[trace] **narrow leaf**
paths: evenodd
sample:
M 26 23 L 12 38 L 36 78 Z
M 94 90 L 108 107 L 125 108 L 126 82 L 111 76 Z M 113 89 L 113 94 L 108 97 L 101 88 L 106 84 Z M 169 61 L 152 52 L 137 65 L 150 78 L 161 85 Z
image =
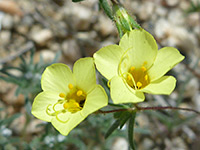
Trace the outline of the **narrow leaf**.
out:
M 120 124 L 120 120 L 116 120 L 108 130 L 105 135 L 105 138 L 108 138 L 113 132 L 113 131 L 117 129 Z
M 129 122 L 128 129 L 128 138 L 129 144 L 132 150 L 135 150 L 135 146 L 133 137 L 134 133 L 134 126 L 135 122 L 136 112 L 133 112 L 131 115 Z
M 79 2 L 84 0 L 72 0 L 72 2 Z
M 111 9 L 107 1 L 108 0 L 99 0 L 101 6 L 104 10 L 107 16 L 112 20 L 113 20 L 113 17 Z

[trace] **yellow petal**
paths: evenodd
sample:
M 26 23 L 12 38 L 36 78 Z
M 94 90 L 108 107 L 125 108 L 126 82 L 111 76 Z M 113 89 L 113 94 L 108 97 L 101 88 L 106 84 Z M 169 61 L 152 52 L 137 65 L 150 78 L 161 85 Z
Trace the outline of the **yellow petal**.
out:
M 133 90 L 128 84 L 123 81 L 121 77 L 117 76 L 116 76 L 111 79 L 111 97 L 113 101 L 115 104 L 122 103 L 138 103 L 144 101 L 144 97 L 145 98 L 143 93 L 138 91 Z
M 31 113 L 37 118 L 41 120 L 43 120 L 49 122 L 51 121 L 52 117 L 53 116 L 49 116 L 46 112 L 47 107 L 49 104 L 53 104 L 52 105 L 56 103 L 59 98 L 60 100 L 59 93 L 53 92 L 45 91 L 40 93 L 35 97 L 32 107 L 32 109 Z
M 184 58 L 184 56 L 180 54 L 180 53 L 176 48 L 170 47 L 164 47 L 158 51 L 158 54 L 155 61 L 153 65 L 148 71 L 148 72 L 151 82 L 156 80 L 163 76 L 165 74 L 177 64 L 183 60 Z
M 74 113 L 73 114 L 68 112 L 66 113 L 64 113 L 58 116 L 59 118 L 60 119 L 64 121 L 66 121 L 66 123 L 63 123 L 59 121 L 54 117 L 52 120 L 52 122 L 51 122 L 54 127 L 63 135 L 65 136 L 68 135 L 71 130 L 76 127 L 79 123 L 85 119 L 86 118 L 82 116 L 79 110 L 78 112 Z
M 147 86 L 143 89 L 140 91 L 152 94 L 161 94 L 170 95 L 173 90 L 174 90 L 176 83 L 176 79 L 172 76 L 164 76 L 159 79 L 153 82 L 152 82 Z
M 53 91 L 61 93 L 65 93 L 69 91 L 68 85 L 69 83 L 74 84 L 75 84 L 75 81 L 72 72 L 68 66 L 64 64 L 58 63 L 57 64 L 53 64 L 45 69 L 45 70 L 42 76 L 41 83 L 42 89 L 45 91 Z
M 94 56 L 95 64 L 99 72 L 105 77 L 109 80 L 113 77 L 113 76 L 118 75 L 118 66 L 120 62 L 121 57 L 123 53 L 123 50 L 117 45 L 110 45 L 102 48 L 94 54 Z
M 124 51 L 128 50 L 127 55 L 129 55 L 130 58 L 132 62 L 131 66 L 133 66 L 137 68 L 140 68 L 144 63 L 147 70 L 153 63 L 156 57 L 158 49 L 157 46 L 157 44 L 153 36 L 146 31 L 142 29 L 143 30 L 139 30 L 135 29 L 130 32 L 125 34 L 120 41 L 119 47 L 120 46 Z
M 107 106 L 108 102 L 108 98 L 106 92 L 105 94 L 105 90 L 99 85 L 96 85 L 95 89 L 92 90 L 87 96 L 83 109 L 81 113 L 84 115 L 82 116 L 86 116 L 92 113 L 105 106 Z
M 92 58 L 90 57 L 86 57 L 88 58 L 82 58 L 75 62 L 73 69 L 73 72 L 76 79 L 77 87 L 78 87 L 82 90 L 83 90 L 87 93 L 95 87 L 96 83 L 96 77 L 94 63 Z

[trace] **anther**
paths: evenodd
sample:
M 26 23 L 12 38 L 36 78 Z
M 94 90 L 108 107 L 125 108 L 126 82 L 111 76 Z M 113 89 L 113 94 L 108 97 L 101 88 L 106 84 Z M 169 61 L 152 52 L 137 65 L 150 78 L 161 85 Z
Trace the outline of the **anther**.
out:
M 69 106 L 69 103 L 67 102 L 63 104 L 63 106 L 66 110 Z
M 64 98 L 65 98 L 66 95 L 64 93 L 60 93 L 59 96 L 59 97 Z
M 146 70 L 147 70 L 143 65 L 141 68 L 144 73 Z
M 68 86 L 69 89 L 72 89 L 73 87 L 74 86 L 70 83 Z
M 143 65 L 147 65 L 147 61 L 144 61 Z
M 142 87 L 142 83 L 141 82 L 137 82 L 137 86 L 138 88 Z
M 128 80 L 132 80 L 131 76 L 129 75 L 127 76 Z
M 148 75 L 145 75 L 144 79 L 145 77 L 145 80 L 148 80 Z
M 132 71 L 136 70 L 135 69 L 135 67 L 133 66 L 129 69 Z
M 84 93 L 83 92 L 82 90 L 78 90 L 76 94 L 78 95 L 76 96 L 80 96 Z

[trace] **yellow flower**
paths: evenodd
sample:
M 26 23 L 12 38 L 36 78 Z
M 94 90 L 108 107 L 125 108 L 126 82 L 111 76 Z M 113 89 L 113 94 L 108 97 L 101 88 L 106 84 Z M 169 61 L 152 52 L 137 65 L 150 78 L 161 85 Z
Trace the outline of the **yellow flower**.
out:
M 61 134 L 66 135 L 90 114 L 107 105 L 108 101 L 107 95 L 104 90 L 101 86 L 96 84 L 96 79 L 94 63 L 92 58 L 82 58 L 77 61 L 74 65 L 73 69 L 73 73 L 67 65 L 63 64 L 54 64 L 46 68 L 42 76 L 41 83 L 42 88 L 43 92 L 39 93 L 34 100 L 32 108 L 32 114 L 36 117 L 40 119 L 51 123 Z
M 173 90 L 175 88 L 176 80 L 173 76 L 163 76 L 178 63 L 184 59 L 184 56 L 181 55 L 178 50 L 172 47 L 165 47 L 159 50 L 158 49 L 156 42 L 152 35 L 146 31 L 142 29 L 138 30 L 135 29 L 130 32 L 125 34 L 120 41 L 119 45 L 111 45 L 103 48 L 94 54 L 94 58 L 96 66 L 99 71 L 103 76 L 109 80 L 110 85 L 111 97 L 114 103 L 127 103 L 129 102 L 136 103 L 144 101 L 144 96 L 143 92 L 154 94 L 164 94 L 169 95 Z

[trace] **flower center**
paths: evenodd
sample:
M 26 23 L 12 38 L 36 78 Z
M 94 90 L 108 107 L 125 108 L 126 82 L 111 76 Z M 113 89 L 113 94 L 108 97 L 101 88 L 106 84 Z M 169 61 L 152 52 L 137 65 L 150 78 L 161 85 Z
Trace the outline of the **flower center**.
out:
M 57 120 L 64 123 L 68 121 L 69 120 L 65 121 L 59 119 L 58 116 L 61 113 L 69 112 L 71 113 L 75 113 L 81 110 L 84 106 L 85 101 L 86 99 L 86 95 L 84 91 L 76 87 L 75 87 L 71 84 L 69 84 L 68 87 L 70 90 L 70 92 L 68 94 L 62 93 L 59 94 L 60 99 L 52 106 L 52 110 L 49 108 L 52 104 L 48 105 L 46 111 L 47 114 L 51 116 L 56 116 Z M 50 113 L 49 111 L 53 111 L 53 113 Z
M 129 69 L 127 74 L 126 81 L 130 87 L 134 88 L 135 89 L 141 89 L 148 85 L 150 81 L 149 76 L 147 72 L 147 70 L 145 66 L 144 65 L 140 68 L 136 68 L 133 66 Z

